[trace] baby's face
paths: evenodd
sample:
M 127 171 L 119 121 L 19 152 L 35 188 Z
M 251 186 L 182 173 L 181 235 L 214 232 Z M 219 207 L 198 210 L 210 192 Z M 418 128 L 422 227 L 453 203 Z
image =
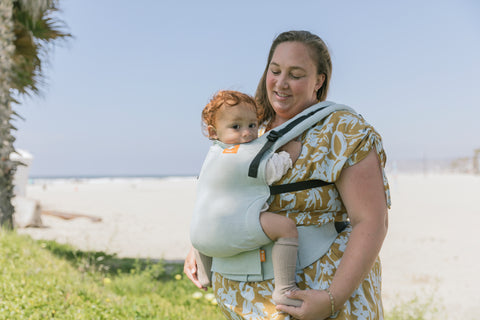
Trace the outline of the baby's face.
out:
M 215 121 L 215 133 L 210 138 L 215 139 L 228 144 L 237 144 L 250 142 L 258 137 L 258 124 L 257 115 L 253 107 L 245 103 L 241 103 L 235 106 L 222 106 L 217 113 Z

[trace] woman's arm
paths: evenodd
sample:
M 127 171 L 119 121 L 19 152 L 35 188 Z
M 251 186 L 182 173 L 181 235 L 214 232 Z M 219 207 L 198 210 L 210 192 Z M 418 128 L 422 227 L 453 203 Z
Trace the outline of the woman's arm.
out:
M 387 208 L 381 168 L 376 152 L 372 149 L 365 159 L 350 167 L 343 169 L 339 178 L 336 182 L 336 186 L 347 210 L 352 226 L 352 231 L 346 249 L 330 286 L 330 291 L 334 298 L 336 310 L 340 309 L 368 274 L 379 253 L 387 231 Z M 279 306 L 278 309 L 287 312 L 300 319 L 323 319 L 331 314 L 331 307 L 328 293 L 315 290 L 302 291 L 293 292 L 290 297 L 305 300 L 301 308 Z
M 344 169 L 336 185 L 347 211 L 352 227 L 352 231 L 345 252 L 331 284 L 330 290 L 338 306 L 343 305 L 368 274 L 379 253 L 387 232 L 388 223 L 387 206 L 381 167 L 376 152 L 372 149 L 367 157 L 355 165 Z
M 191 281 L 200 289 L 207 290 L 207 288 L 203 287 L 202 286 L 199 281 L 197 275 L 197 264 L 195 258 L 194 248 L 192 247 L 187 255 L 185 259 L 184 266 L 184 272 Z

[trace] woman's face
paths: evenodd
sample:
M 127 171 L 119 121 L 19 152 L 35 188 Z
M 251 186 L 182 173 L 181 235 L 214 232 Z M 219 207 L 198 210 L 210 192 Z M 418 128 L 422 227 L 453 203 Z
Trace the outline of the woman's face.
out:
M 325 76 L 317 74 L 317 67 L 310 54 L 309 49 L 305 44 L 298 42 L 283 42 L 278 45 L 275 50 L 267 71 L 266 84 L 268 98 L 276 114 L 274 122 L 277 125 L 281 124 L 317 102 L 317 92 L 324 82 Z

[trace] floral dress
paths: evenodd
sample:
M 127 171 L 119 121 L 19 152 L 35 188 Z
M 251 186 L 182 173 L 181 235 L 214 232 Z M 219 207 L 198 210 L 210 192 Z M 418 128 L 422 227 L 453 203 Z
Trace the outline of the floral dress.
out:
M 301 135 L 302 147 L 301 155 L 293 167 L 277 184 L 281 184 L 312 179 L 319 179 L 333 183 L 339 178 L 342 168 L 353 165 L 366 157 L 370 150 L 375 150 L 384 169 L 386 159 L 380 136 L 361 116 L 345 111 L 336 111 Z M 273 280 L 254 282 L 240 282 L 227 279 L 220 274 L 213 273 L 213 289 L 221 310 L 228 319 L 293 319 L 287 314 L 276 310 L 271 296 L 274 288 Z M 321 225 L 331 222 L 348 220 L 348 215 L 335 185 L 331 184 L 323 187 L 281 194 L 274 197 L 268 210 L 294 219 L 298 226 Z M 336 319 L 383 319 L 383 310 L 381 295 L 381 265 L 378 257 L 370 272 L 337 314 Z M 300 289 L 323 289 L 328 288 L 343 255 L 351 232 L 351 226 L 340 233 L 328 252 L 314 263 L 297 273 L 296 282 Z M 383 173 L 387 205 L 390 207 L 390 197 L 387 179 Z

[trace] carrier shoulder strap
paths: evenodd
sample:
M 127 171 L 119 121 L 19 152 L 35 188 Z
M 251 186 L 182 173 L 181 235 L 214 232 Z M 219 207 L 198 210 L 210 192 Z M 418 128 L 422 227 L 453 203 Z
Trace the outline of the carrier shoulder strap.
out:
M 249 169 L 248 176 L 255 178 L 258 176 L 258 170 L 261 162 L 265 155 L 273 152 L 281 146 L 285 144 L 305 131 L 315 124 L 335 111 L 344 110 L 354 112 L 354 110 L 346 106 L 333 103 L 329 101 L 323 101 L 305 110 L 293 118 L 272 130 L 267 133 L 266 142 L 250 164 Z M 303 190 L 332 184 L 334 182 L 326 182 L 322 180 L 308 180 L 282 185 L 270 186 L 271 195 L 288 192 Z
M 333 182 L 328 182 L 321 180 L 316 179 L 314 180 L 308 180 L 291 183 L 279 185 L 270 186 L 270 193 L 271 195 L 275 195 L 283 193 L 298 191 L 303 190 L 319 187 L 322 187 L 328 185 L 333 184 Z

